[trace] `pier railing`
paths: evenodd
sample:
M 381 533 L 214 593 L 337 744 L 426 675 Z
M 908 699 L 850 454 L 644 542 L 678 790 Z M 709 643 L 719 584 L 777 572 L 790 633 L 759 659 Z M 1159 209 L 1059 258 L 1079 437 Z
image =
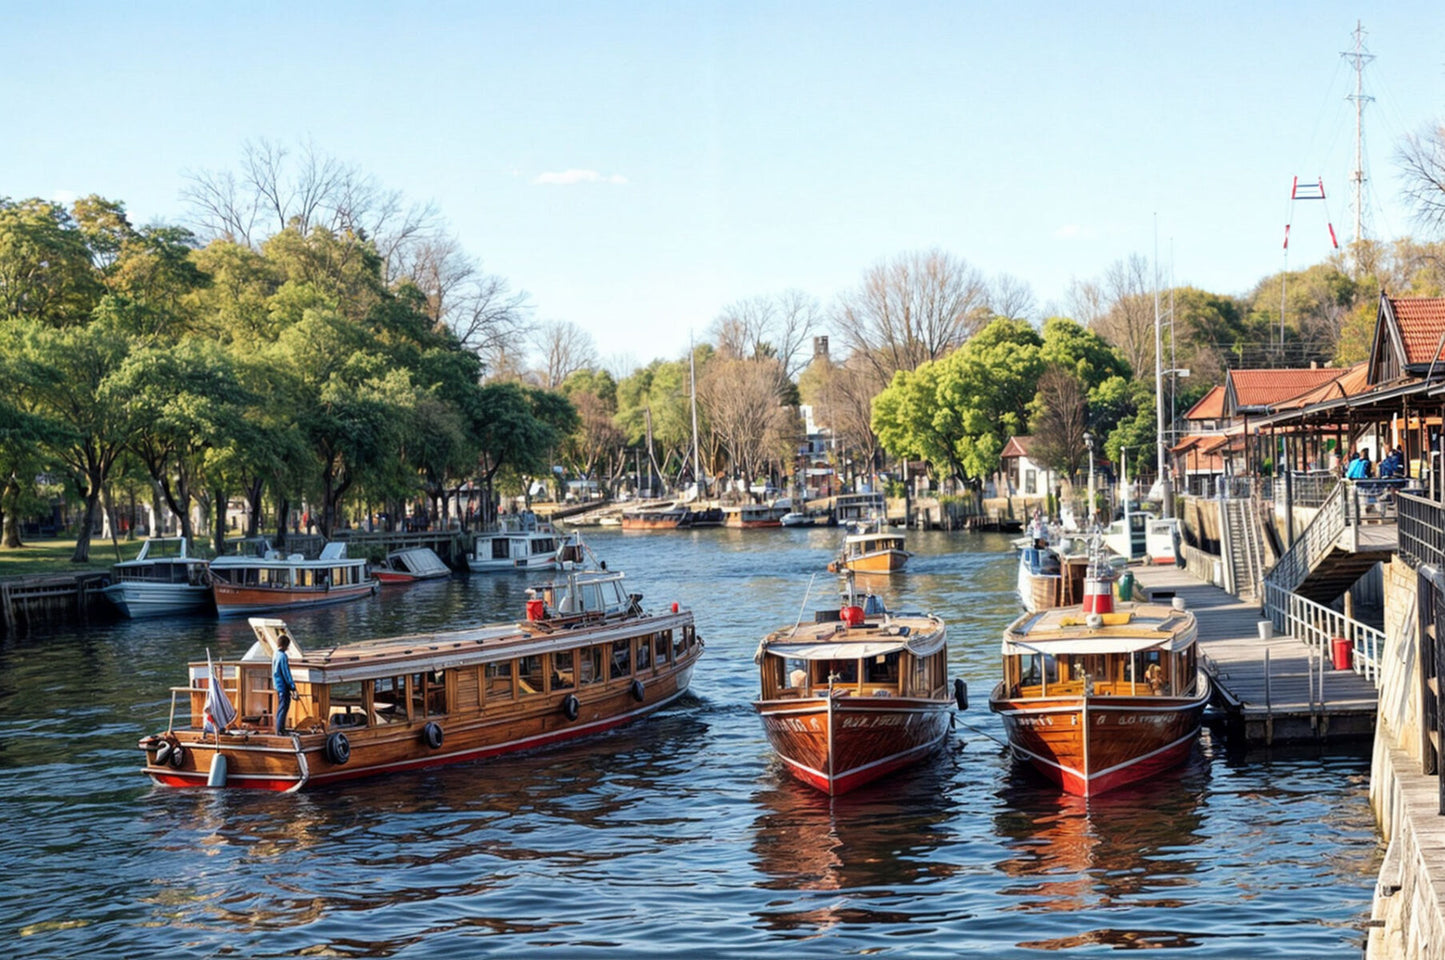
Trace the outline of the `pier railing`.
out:
M 1400 493 L 1395 497 L 1398 507 L 1399 554 L 1415 569 L 1428 564 L 1438 570 L 1445 570 L 1445 510 L 1440 503 L 1419 495 Z
M 1317 649 L 1322 657 L 1329 658 L 1333 639 L 1340 638 L 1347 640 L 1352 648 L 1352 669 L 1379 688 L 1379 664 L 1385 638 L 1383 631 L 1346 617 L 1343 613 L 1295 594 L 1278 583 L 1265 581 L 1265 612 L 1277 631 L 1294 637 Z
M 1270 571 L 1265 576 L 1266 585 L 1293 592 L 1300 585 L 1324 556 L 1331 552 L 1348 522 L 1348 509 L 1345 485 L 1336 485 L 1323 502 L 1313 520 Z

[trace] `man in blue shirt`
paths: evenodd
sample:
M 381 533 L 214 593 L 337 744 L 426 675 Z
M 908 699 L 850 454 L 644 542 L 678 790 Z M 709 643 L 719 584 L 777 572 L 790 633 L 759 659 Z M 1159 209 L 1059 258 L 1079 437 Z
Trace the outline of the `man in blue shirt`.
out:
M 297 692 L 289 666 L 289 657 L 287 650 L 290 645 L 290 637 L 284 634 L 277 640 L 277 649 L 272 660 L 272 672 L 273 686 L 277 696 L 277 706 L 275 718 L 275 731 L 277 735 L 284 734 L 291 701 Z
M 1368 462 L 1358 451 L 1352 456 L 1345 474 L 1345 479 L 1356 480 L 1365 479 L 1368 475 Z

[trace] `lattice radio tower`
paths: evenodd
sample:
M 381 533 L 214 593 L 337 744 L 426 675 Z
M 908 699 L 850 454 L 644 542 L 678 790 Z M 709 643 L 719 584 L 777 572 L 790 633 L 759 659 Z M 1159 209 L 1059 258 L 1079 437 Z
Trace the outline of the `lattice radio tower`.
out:
M 1356 74 L 1355 92 L 1345 98 L 1354 103 L 1356 116 L 1355 165 L 1351 178 L 1354 188 L 1354 234 L 1355 254 L 1354 261 L 1356 276 L 1360 273 L 1361 259 L 1361 242 L 1363 238 L 1363 213 L 1365 173 L 1363 167 L 1363 109 L 1366 102 L 1372 102 L 1374 98 L 1363 93 L 1363 74 L 1365 66 L 1376 57 L 1365 50 L 1363 40 L 1365 33 L 1359 20 L 1353 35 L 1356 44 L 1353 50 L 1341 52 L 1341 56 L 1351 61 Z

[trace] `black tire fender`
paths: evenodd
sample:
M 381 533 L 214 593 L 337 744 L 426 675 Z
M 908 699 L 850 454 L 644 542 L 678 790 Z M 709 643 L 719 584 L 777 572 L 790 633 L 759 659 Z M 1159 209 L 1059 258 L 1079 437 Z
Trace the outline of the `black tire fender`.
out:
M 640 703 L 645 699 L 645 689 L 641 679 L 634 679 L 629 688 L 632 698 Z
M 160 766 L 164 765 L 168 762 L 172 749 L 172 744 L 167 740 L 161 740 L 156 747 L 154 762 L 156 766 Z
M 561 710 L 568 721 L 575 721 L 578 717 L 580 713 L 580 703 L 577 697 L 572 694 L 568 694 L 563 700 L 561 704 Z
M 958 709 L 963 712 L 968 709 L 968 690 L 966 682 L 960 678 L 956 678 L 954 682 L 954 694 Z
M 348 739 L 344 733 L 338 731 L 331 734 L 327 739 L 325 747 L 325 756 L 332 763 L 338 765 L 344 765 L 349 761 L 351 750 Z
M 185 761 L 185 749 L 178 743 L 174 743 L 168 757 L 168 762 L 172 768 L 179 769 Z
M 437 749 L 441 747 L 444 739 L 444 733 L 442 727 L 437 723 L 433 721 L 426 724 L 422 731 L 423 738 L 428 746 L 432 749 Z

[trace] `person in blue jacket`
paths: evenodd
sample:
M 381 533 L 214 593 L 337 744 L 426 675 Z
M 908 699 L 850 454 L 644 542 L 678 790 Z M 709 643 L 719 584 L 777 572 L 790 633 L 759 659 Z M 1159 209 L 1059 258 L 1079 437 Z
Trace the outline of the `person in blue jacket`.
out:
M 273 687 L 277 696 L 277 706 L 275 718 L 275 731 L 278 736 L 284 734 L 291 701 L 296 696 L 296 689 L 289 666 L 289 655 L 287 651 L 290 645 L 290 637 L 284 634 L 277 641 L 277 648 L 272 660 L 272 671 Z
M 1345 478 L 1352 480 L 1360 480 L 1368 477 L 1369 463 L 1358 450 L 1352 455 L 1345 473 Z

